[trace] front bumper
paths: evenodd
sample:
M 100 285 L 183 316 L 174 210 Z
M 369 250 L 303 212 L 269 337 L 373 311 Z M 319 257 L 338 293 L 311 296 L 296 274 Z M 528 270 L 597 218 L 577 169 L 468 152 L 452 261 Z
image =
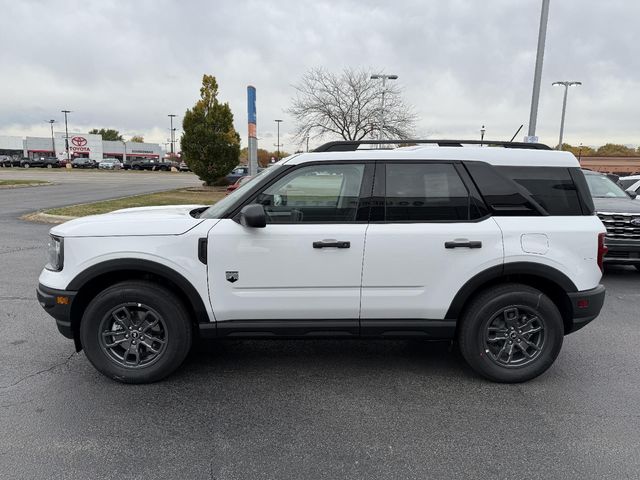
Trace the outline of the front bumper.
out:
M 604 258 L 604 263 L 609 264 L 632 265 L 640 265 L 640 241 L 636 240 L 621 239 L 615 238 L 605 237 L 605 244 L 608 248 L 608 252 Z
M 572 323 L 570 329 L 566 333 L 571 333 L 580 329 L 596 318 L 599 314 L 603 305 L 605 297 L 605 286 L 600 284 L 596 288 L 578 292 L 568 293 L 573 313 Z
M 62 335 L 70 339 L 74 339 L 71 320 L 71 308 L 77 292 L 53 289 L 39 284 L 36 290 L 38 300 L 43 309 L 56 320 L 57 328 Z

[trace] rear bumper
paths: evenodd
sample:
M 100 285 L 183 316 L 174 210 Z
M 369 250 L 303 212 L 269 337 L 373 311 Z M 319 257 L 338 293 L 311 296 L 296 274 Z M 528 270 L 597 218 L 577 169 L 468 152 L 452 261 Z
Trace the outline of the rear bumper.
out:
M 604 286 L 600 284 L 596 288 L 572 293 L 568 293 L 572 308 L 573 314 L 571 329 L 564 333 L 572 333 L 582 328 L 596 318 L 599 314 L 603 305 L 606 291 Z
M 53 289 L 39 284 L 36 290 L 38 300 L 43 309 L 56 320 L 57 328 L 62 335 L 70 339 L 74 338 L 71 322 L 71 310 L 72 304 L 77 292 Z

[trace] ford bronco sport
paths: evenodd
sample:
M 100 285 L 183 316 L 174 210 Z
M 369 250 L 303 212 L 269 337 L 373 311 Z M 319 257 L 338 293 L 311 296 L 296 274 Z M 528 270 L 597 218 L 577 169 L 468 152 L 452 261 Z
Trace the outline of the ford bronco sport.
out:
M 141 383 L 161 380 L 179 367 L 189 351 L 194 338 L 266 338 L 353 337 L 455 339 L 464 358 L 475 371 L 494 382 L 522 382 L 547 371 L 558 355 L 565 335 L 583 327 L 599 314 L 605 295 L 601 280 L 605 229 L 594 211 L 593 201 L 577 159 L 569 152 L 553 151 L 544 145 L 509 142 L 438 141 L 412 141 L 413 147 L 360 149 L 366 143 L 387 147 L 400 142 L 330 142 L 312 152 L 288 156 L 212 206 L 182 206 L 134 208 L 73 220 L 50 229 L 49 262 L 41 273 L 37 294 L 42 307 L 55 318 L 60 332 L 74 342 L 101 373 L 122 382 Z

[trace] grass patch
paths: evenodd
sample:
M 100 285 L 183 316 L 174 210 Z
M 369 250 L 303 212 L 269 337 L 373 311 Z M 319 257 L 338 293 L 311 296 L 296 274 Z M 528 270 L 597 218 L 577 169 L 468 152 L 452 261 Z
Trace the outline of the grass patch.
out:
M 31 180 L 13 179 L 9 179 L 7 180 L 0 180 L 0 186 L 28 185 L 45 184 L 50 183 L 50 182 L 43 180 Z
M 137 207 L 188 204 L 197 204 L 210 205 L 215 203 L 225 196 L 225 189 L 200 189 L 186 188 L 175 190 L 127 197 L 91 203 L 83 204 L 45 210 L 44 213 L 55 215 L 59 215 L 77 217 L 107 213 L 119 209 Z

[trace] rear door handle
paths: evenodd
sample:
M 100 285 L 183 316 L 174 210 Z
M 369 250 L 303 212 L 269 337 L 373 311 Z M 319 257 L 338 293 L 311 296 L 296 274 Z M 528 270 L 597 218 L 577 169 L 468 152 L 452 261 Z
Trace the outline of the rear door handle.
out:
M 465 248 L 476 249 L 482 247 L 482 241 L 447 241 L 444 245 L 446 249 L 461 248 Z
M 325 240 L 321 241 L 317 241 L 313 242 L 313 249 L 328 248 L 342 248 L 340 249 L 350 248 L 350 242 L 348 241 Z

